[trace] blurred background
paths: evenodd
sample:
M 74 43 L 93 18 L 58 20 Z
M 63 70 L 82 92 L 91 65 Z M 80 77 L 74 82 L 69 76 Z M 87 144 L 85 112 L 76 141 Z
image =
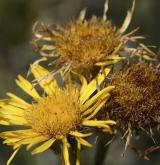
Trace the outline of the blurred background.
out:
M 94 14 L 98 16 L 102 16 L 103 10 L 104 0 L 0 0 L 0 97 L 4 99 L 6 91 L 11 91 L 20 95 L 21 95 L 21 91 L 16 86 L 14 81 L 18 74 L 26 75 L 30 63 L 40 57 L 38 53 L 34 52 L 33 46 L 31 44 L 32 36 L 32 26 L 35 21 L 51 22 L 60 23 L 64 23 L 71 19 L 78 17 L 80 10 L 87 7 L 87 18 Z M 160 15 L 160 0 L 137 0 L 134 17 L 130 26 L 128 32 L 136 27 L 140 27 L 138 34 L 144 35 L 147 39 L 143 42 L 148 45 L 153 45 L 157 46 L 157 51 L 160 44 L 160 23 L 159 19 Z M 133 151 L 128 151 L 124 157 L 120 157 L 124 146 L 120 141 L 115 141 L 110 148 L 108 154 L 105 159 L 104 164 L 111 165 L 135 165 L 144 163 L 146 165 L 159 165 L 160 159 L 160 152 L 151 155 L 151 161 L 145 161 L 139 158 Z M 33 156 L 28 152 L 22 149 L 18 154 L 12 163 L 14 165 L 42 165 L 59 164 L 59 157 L 54 155 L 54 153 L 50 151 L 34 156 Z M 110 0 L 108 16 L 117 26 L 121 25 L 126 15 L 127 10 L 131 7 L 132 0 Z M 82 165 L 86 164 L 91 165 L 95 163 L 95 148 L 83 150 L 82 156 Z M 12 152 L 11 148 L 2 145 L 0 140 L 0 165 L 4 165 Z M 143 146 L 147 145 L 151 143 L 149 139 L 145 138 L 138 142 Z M 4 128 L 0 127 L 2 132 Z

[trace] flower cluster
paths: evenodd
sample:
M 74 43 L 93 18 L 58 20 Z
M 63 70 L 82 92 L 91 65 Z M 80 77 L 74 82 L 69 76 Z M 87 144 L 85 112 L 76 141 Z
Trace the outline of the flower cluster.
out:
M 31 97 L 30 101 L 26 101 L 12 93 L 6 93 L 9 98 L 0 100 L 0 124 L 9 127 L 7 128 L 15 127 L 16 130 L 5 131 L 0 133 L 0 137 L 4 139 L 3 143 L 12 147 L 14 151 L 6 164 L 9 165 L 14 157 L 20 149 L 24 146 L 33 154 L 37 154 L 43 152 L 48 149 L 54 149 L 54 145 L 58 142 L 59 148 L 61 149 L 62 161 L 63 165 L 70 165 L 70 151 L 75 144 L 76 149 L 76 165 L 80 165 L 80 152 L 82 146 L 92 147 L 92 144 L 88 141 L 88 137 L 96 137 L 100 131 L 108 134 L 113 135 L 114 129 L 119 128 L 126 130 L 127 128 L 139 130 L 149 128 L 152 123 L 158 125 L 160 121 L 160 73 L 158 69 L 149 67 L 148 63 L 155 60 L 154 53 L 147 48 L 144 44 L 139 43 L 137 48 L 127 47 L 128 42 L 135 42 L 144 37 L 133 35 L 137 30 L 125 34 L 125 33 L 131 21 L 135 5 L 135 0 L 133 0 L 133 4 L 120 28 L 114 25 L 111 21 L 107 19 L 108 4 L 108 0 L 106 0 L 102 19 L 94 16 L 87 20 L 85 17 L 86 10 L 82 10 L 78 19 L 70 22 L 65 25 L 47 25 L 41 24 L 41 27 L 36 23 L 33 28 L 34 35 L 33 44 L 42 57 L 30 65 L 29 72 L 33 77 L 32 82 L 20 75 L 19 74 L 16 83 L 23 91 Z M 127 64 L 132 56 L 137 56 L 141 59 L 148 60 L 147 64 L 140 63 L 136 64 L 131 64 L 115 74 L 112 66 L 116 67 L 117 62 L 122 60 Z M 54 68 L 50 71 L 42 66 L 41 61 L 45 61 Z M 108 74 L 112 75 L 110 80 Z M 60 79 L 54 75 L 59 75 Z M 58 82 L 63 80 L 63 83 Z M 114 127 L 110 126 L 117 125 Z

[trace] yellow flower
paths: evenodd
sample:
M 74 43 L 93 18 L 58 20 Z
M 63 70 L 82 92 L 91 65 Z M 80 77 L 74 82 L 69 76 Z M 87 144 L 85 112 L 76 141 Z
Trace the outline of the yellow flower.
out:
M 85 19 L 85 9 L 80 13 L 80 17 L 77 20 L 70 22 L 63 26 L 57 25 L 42 25 L 41 29 L 38 29 L 36 25 L 32 28 L 35 35 L 35 39 L 33 43 L 35 44 L 37 49 L 43 57 L 42 59 L 36 61 L 36 63 L 50 58 L 54 60 L 51 63 L 55 65 L 59 69 L 66 73 L 72 70 L 78 71 L 78 73 L 88 72 L 95 75 L 95 68 L 102 69 L 107 66 L 113 64 L 117 63 L 119 61 L 124 58 L 119 56 L 120 52 L 125 51 L 125 44 L 129 41 L 135 41 L 141 37 L 137 36 L 131 37 L 132 32 L 124 35 L 124 33 L 130 24 L 134 9 L 135 5 L 135 0 L 133 2 L 132 8 L 128 13 L 121 27 L 122 28 L 118 28 L 112 24 L 112 22 L 108 20 L 106 15 L 108 8 L 108 0 L 107 0 L 105 4 L 103 18 L 99 18 L 95 16 L 88 20 Z M 127 52 L 131 49 L 127 48 Z
M 32 84 L 23 77 L 19 75 L 16 81 L 17 85 L 21 88 L 34 99 L 29 103 L 23 100 L 15 95 L 11 93 L 6 94 L 11 98 L 4 100 L 0 100 L 0 116 L 4 121 L 8 123 L 12 126 L 21 126 L 21 129 L 3 132 L 0 135 L 1 138 L 5 139 L 3 143 L 13 147 L 14 151 L 7 163 L 9 165 L 11 161 L 21 147 L 25 145 L 27 146 L 27 150 L 32 149 L 32 154 L 37 154 L 43 152 L 51 147 L 57 141 L 61 141 L 62 158 L 65 165 L 69 165 L 69 146 L 70 148 L 69 137 L 74 138 L 77 144 L 77 159 L 76 164 L 79 165 L 80 164 L 79 160 L 81 145 L 89 147 L 93 146 L 84 138 L 92 135 L 92 129 L 95 128 L 101 129 L 103 131 L 107 132 L 111 132 L 109 125 L 111 124 L 115 124 L 115 122 L 111 120 L 100 120 L 96 119 L 96 114 L 99 112 L 110 96 L 109 92 L 114 88 L 114 86 L 110 86 L 101 90 L 93 95 L 96 91 L 97 87 L 97 81 L 100 85 L 104 79 L 104 75 L 100 74 L 98 75 L 96 80 L 94 79 L 89 83 L 87 83 L 86 79 L 82 76 L 75 73 L 81 79 L 82 85 L 80 89 L 70 83 L 63 89 L 59 88 L 56 80 L 52 77 L 37 82 L 45 92 L 41 96 Z M 37 80 L 49 74 L 49 71 L 39 65 L 31 65 L 31 71 L 34 76 Z M 110 72 L 110 68 L 105 69 L 106 75 Z M 36 147 L 33 150 L 32 147 Z M 37 146 L 40 142 L 41 144 Z
M 9 125 L 9 124 L 1 115 L 0 117 L 0 124 L 5 125 Z M 8 100 L 4 99 L 2 100 L 0 100 L 0 107 L 1 107 L 6 104 L 6 101 Z

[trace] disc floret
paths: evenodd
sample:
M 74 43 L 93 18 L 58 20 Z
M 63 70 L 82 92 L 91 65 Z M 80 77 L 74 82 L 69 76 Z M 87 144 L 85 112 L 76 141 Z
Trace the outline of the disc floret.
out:
M 78 97 L 78 93 L 74 92 L 73 93 L 74 88 L 69 88 L 72 89 L 72 93 L 71 91 L 70 94 L 68 90 L 57 90 L 53 96 L 43 97 L 36 102 L 38 103 L 33 103 L 30 109 L 26 114 L 26 118 L 28 122 L 28 125 L 30 125 L 34 131 L 38 133 L 38 134 L 50 136 L 56 138 L 56 139 L 61 138 L 61 139 L 72 131 L 76 130 L 77 124 L 78 126 L 81 122 L 81 116 L 80 112 L 81 106 L 80 108 Z

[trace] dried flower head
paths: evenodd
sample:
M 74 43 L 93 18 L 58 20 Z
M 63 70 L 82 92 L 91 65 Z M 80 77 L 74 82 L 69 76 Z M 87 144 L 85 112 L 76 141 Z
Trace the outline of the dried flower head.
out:
M 160 147 L 156 145 L 150 147 L 146 150 L 142 151 L 133 145 L 131 143 L 131 138 L 135 131 L 138 133 L 145 131 L 151 138 L 155 143 L 154 137 L 154 133 L 153 128 L 159 126 L 160 120 L 160 71 L 156 68 L 152 68 L 143 63 L 139 63 L 137 64 L 133 64 L 119 72 L 114 74 L 109 84 L 115 85 L 115 88 L 111 94 L 111 98 L 106 106 L 105 111 L 105 117 L 113 119 L 117 122 L 117 129 L 123 134 L 122 139 L 125 140 L 124 154 L 127 149 L 128 145 L 132 149 L 141 157 L 148 160 L 149 159 L 148 155 L 152 152 L 159 149 Z
M 37 82 L 42 88 L 44 90 L 44 94 L 41 96 L 37 91 L 35 87 L 26 79 L 19 75 L 16 81 L 17 85 L 21 88 L 34 99 L 29 103 L 23 100 L 15 95 L 11 93 L 6 94 L 11 98 L 5 100 L 1 100 L 0 105 L 0 117 L 12 126 L 21 126 L 20 129 L 12 131 L 8 131 L 0 133 L 1 138 L 5 139 L 3 143 L 13 147 L 14 151 L 13 155 L 10 158 L 6 164 L 9 165 L 11 161 L 18 151 L 22 146 L 27 145 L 27 149 L 31 149 L 35 147 L 32 151 L 32 154 L 37 154 L 42 152 L 52 147 L 54 148 L 53 144 L 57 141 L 61 142 L 62 154 L 62 158 L 65 165 L 70 165 L 69 156 L 69 149 L 70 145 L 69 140 L 70 138 L 74 139 L 77 144 L 77 164 L 79 164 L 80 158 L 79 159 L 81 146 L 82 145 L 90 147 L 92 146 L 85 138 L 93 134 L 92 129 L 96 128 L 106 132 L 111 132 L 109 124 L 115 124 L 115 122 L 110 120 L 100 120 L 96 119 L 96 116 L 110 96 L 109 92 L 115 87 L 110 86 L 98 92 L 92 96 L 92 94 L 96 91 L 97 87 L 97 81 L 100 85 L 104 79 L 104 75 L 99 74 L 96 81 L 94 79 L 88 84 L 86 80 L 83 76 L 78 75 L 82 81 L 82 85 L 81 89 L 77 88 L 75 85 L 70 82 L 64 89 L 59 88 L 56 79 L 52 77 Z M 35 78 L 38 79 L 44 76 L 49 74 L 49 71 L 39 65 L 31 65 L 31 71 Z M 111 70 L 107 68 L 106 71 L 106 75 Z M 5 125 L 1 121 L 0 124 Z
M 124 58 L 119 56 L 122 51 L 126 52 L 126 53 L 135 51 L 135 49 L 128 48 L 125 50 L 126 46 L 125 46 L 128 41 L 134 41 L 143 37 L 137 36 L 130 36 L 136 31 L 130 32 L 132 33 L 124 34 L 124 33 L 130 24 L 134 9 L 135 5 L 135 0 L 133 0 L 133 4 L 131 9 L 128 13 L 121 28 L 115 27 L 109 19 L 108 21 L 106 14 L 108 10 L 108 0 L 106 0 L 103 18 L 98 18 L 95 16 L 88 20 L 85 19 L 85 9 L 80 14 L 80 16 L 77 20 L 70 22 L 63 26 L 59 25 L 43 25 L 39 28 L 35 25 L 33 29 L 34 35 L 35 33 L 35 38 L 33 42 L 37 49 L 41 54 L 43 56 L 42 59 L 36 61 L 36 63 L 45 60 L 49 59 L 53 59 L 51 63 L 56 65 L 54 66 L 64 72 L 68 72 L 72 70 L 75 70 L 81 73 L 88 71 L 92 74 L 95 70 L 95 68 L 104 68 L 109 65 L 114 64 Z
M 112 79 L 110 83 L 110 84 L 115 85 L 115 89 L 112 93 L 112 97 L 107 105 L 107 109 L 109 110 L 109 116 L 113 119 L 117 120 L 121 128 L 121 126 L 125 128 L 130 123 L 131 127 L 137 129 L 141 129 L 148 127 L 153 123 L 160 123 L 160 71 L 149 67 L 145 64 L 141 63 L 140 64 L 136 64 L 132 65 L 127 69 L 115 74 Z

